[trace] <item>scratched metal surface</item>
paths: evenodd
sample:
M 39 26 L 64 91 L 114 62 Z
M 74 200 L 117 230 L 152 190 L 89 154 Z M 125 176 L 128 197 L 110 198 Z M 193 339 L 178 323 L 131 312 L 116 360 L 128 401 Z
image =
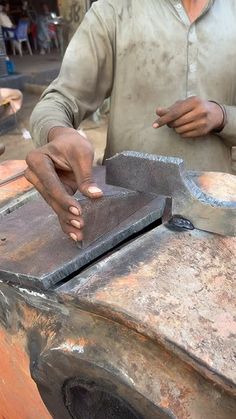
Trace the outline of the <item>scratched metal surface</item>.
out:
M 88 237 L 89 241 L 96 238 L 96 234 L 101 235 L 103 230 L 107 233 L 98 240 L 94 241 L 89 247 L 81 249 L 62 232 L 56 216 L 46 203 L 40 198 L 23 206 L 12 213 L 3 217 L 0 221 L 0 273 L 1 279 L 30 287 L 46 289 L 74 272 L 106 252 L 133 233 L 138 231 L 156 219 L 161 218 L 165 202 L 164 198 L 142 197 L 137 193 L 126 191 L 110 186 L 105 186 L 104 168 L 97 168 L 96 173 L 98 183 L 104 190 L 105 197 L 102 205 L 97 201 L 93 201 L 93 207 L 87 215 L 87 225 L 90 230 Z M 119 210 L 116 214 L 115 212 L 116 203 Z M 86 202 L 80 195 L 81 203 Z M 112 218 L 109 212 L 114 213 Z M 114 227 L 112 233 L 108 232 Z M 111 199 L 111 205 L 108 204 Z
M 176 233 L 161 225 L 98 264 L 85 271 L 58 289 L 58 293 L 63 301 L 71 301 L 78 306 L 119 322 L 159 342 L 182 358 L 203 374 L 229 391 L 236 395 L 236 355 L 235 351 L 236 321 L 236 291 L 235 287 L 236 273 L 236 238 L 223 237 L 195 230 L 190 232 Z
M 25 177 L 21 176 L 13 181 L 5 183 L 0 185 L 0 215 L 3 209 L 3 208 L 10 204 L 12 200 L 18 199 L 27 192 L 33 189 L 32 184 L 27 181 Z M 0 181 L 1 183 L 5 180 L 12 176 L 22 173 L 26 168 L 26 164 L 24 160 L 8 160 L 10 161 L 5 161 L 0 164 Z
M 166 418 L 185 419 L 235 419 L 236 399 L 212 384 L 179 358 L 174 352 L 167 351 L 161 344 L 125 326 L 106 318 L 79 309 L 70 302 L 61 305 L 51 294 L 34 292 L 0 283 L 0 332 L 2 340 L 3 363 L 1 367 L 0 394 L 0 416 L 13 419 L 25 418 L 27 405 L 29 416 L 35 406 L 35 412 L 29 418 L 49 418 L 34 386 L 31 377 L 36 383 L 45 404 L 54 419 L 69 419 L 71 410 L 76 406 L 65 404 L 65 383 L 72 386 L 74 381 L 91 382 L 124 400 L 128 401 L 133 408 L 139 412 L 142 419 L 162 419 Z M 107 406 L 97 397 L 93 402 L 93 412 L 100 412 L 103 419 L 112 417 L 103 415 Z M 78 397 L 76 401 L 77 408 L 75 417 L 88 418 L 87 409 L 84 415 L 85 402 Z M 30 363 L 30 372 L 28 367 L 27 359 Z M 18 361 L 22 356 L 22 362 Z

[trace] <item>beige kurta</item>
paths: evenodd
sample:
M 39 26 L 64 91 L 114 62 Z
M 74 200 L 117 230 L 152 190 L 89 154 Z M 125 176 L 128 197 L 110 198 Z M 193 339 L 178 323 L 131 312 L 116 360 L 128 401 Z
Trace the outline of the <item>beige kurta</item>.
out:
M 38 146 L 46 143 L 48 132 L 53 126 L 72 126 L 77 128 L 82 120 L 101 105 L 105 97 L 111 96 L 111 108 L 107 141 L 106 156 L 125 150 L 144 151 L 161 155 L 178 156 L 183 158 L 188 168 L 213 171 L 232 172 L 231 146 L 236 144 L 236 0 L 210 0 L 206 8 L 196 22 L 191 24 L 180 0 L 100 0 L 93 4 L 73 38 L 66 52 L 59 76 L 48 88 L 33 113 L 31 121 L 33 138 Z M 197 95 L 204 99 L 213 100 L 226 105 L 228 120 L 224 130 L 218 135 L 210 135 L 196 139 L 183 139 L 172 129 L 165 126 L 155 131 L 152 127 L 157 106 L 165 107 L 192 95 Z

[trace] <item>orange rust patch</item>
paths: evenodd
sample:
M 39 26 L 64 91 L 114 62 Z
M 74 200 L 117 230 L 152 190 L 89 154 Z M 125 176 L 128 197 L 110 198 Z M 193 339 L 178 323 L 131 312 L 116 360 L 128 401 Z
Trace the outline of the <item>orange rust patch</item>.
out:
M 41 399 L 36 385 L 30 376 L 28 355 L 26 353 L 24 349 L 25 340 L 21 336 L 13 337 L 6 334 L 4 330 L 0 329 L 1 355 L 1 360 L 0 399 L 0 418 L 17 419 L 50 419 L 51 417 Z
M 13 198 L 16 198 L 18 195 L 26 192 L 33 188 L 32 184 L 27 181 L 25 177 L 21 177 L 21 178 L 15 180 L 5 184 L 6 185 L 0 185 L 0 203 Z
M 3 204 L 4 202 L 14 198 L 28 191 L 33 188 L 33 185 L 27 181 L 23 175 L 18 178 L 0 186 L 0 204 Z M 27 167 L 25 160 L 9 160 L 11 161 L 6 161 L 0 164 L 0 176 L 1 182 L 8 178 L 22 173 Z
M 21 246 L 14 249 L 10 249 L 11 253 L 7 252 L 5 247 L 5 251 L 3 255 L 2 255 L 7 261 L 10 253 L 10 255 L 11 259 L 17 261 L 25 260 L 24 259 L 27 254 L 29 258 L 33 256 L 38 253 L 39 249 L 47 242 L 47 237 L 38 237 L 32 240 L 24 243 L 23 242 Z M 5 246 L 8 240 L 8 242 L 13 241 L 14 243 L 15 238 L 15 234 L 14 232 L 12 236 L 8 235 L 6 241 L 2 242 L 0 245 Z
M 25 160 L 9 160 L 2 162 L 0 165 L 0 179 L 3 180 L 8 177 L 11 176 L 18 174 L 20 172 L 24 171 L 27 167 Z
M 35 325 L 39 326 L 40 324 L 40 330 L 44 330 L 44 335 L 46 336 L 48 341 L 50 341 L 54 339 L 56 335 L 55 329 L 54 326 L 55 322 L 55 318 L 53 315 L 47 316 L 48 315 L 43 315 L 43 313 L 38 313 L 25 305 L 21 305 L 22 315 L 22 316 L 24 320 L 24 326 L 29 329 L 34 327 Z
M 83 347 L 87 346 L 92 343 L 91 341 L 83 337 L 78 338 L 80 339 L 67 339 L 66 342 L 70 347 L 79 346 Z
M 139 280 L 137 276 L 131 273 L 126 276 L 115 278 L 115 279 L 111 285 L 110 287 L 110 283 L 108 288 L 103 290 L 98 290 L 96 293 L 96 299 L 101 300 L 105 299 L 107 298 L 107 294 L 111 292 L 112 290 L 113 299 L 116 294 L 119 296 L 121 292 L 122 294 L 126 288 L 133 288 L 135 289 L 138 285 Z
M 210 195 L 215 198 L 225 201 L 236 201 L 236 176 L 225 173 L 207 172 L 209 173 L 205 173 L 198 178 L 198 185 L 202 188 L 204 192 Z

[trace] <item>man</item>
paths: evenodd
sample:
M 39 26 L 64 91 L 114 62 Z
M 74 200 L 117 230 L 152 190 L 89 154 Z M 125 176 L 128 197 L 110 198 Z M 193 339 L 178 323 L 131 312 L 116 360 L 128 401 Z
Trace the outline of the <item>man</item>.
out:
M 14 25 L 8 15 L 9 13 L 10 8 L 8 3 L 0 3 L 0 25 L 5 28 L 8 29 L 13 29 L 14 27 Z
M 201 170 L 231 172 L 231 147 L 236 144 L 236 79 L 235 75 L 236 61 L 235 47 L 236 43 L 236 4 L 234 0 L 151 0 L 100 0 L 93 4 L 67 49 L 59 77 L 47 89 L 32 115 L 32 135 L 39 149 L 30 153 L 27 159 L 29 168 L 26 175 L 57 214 L 63 230 L 74 240 L 81 240 L 83 224 L 80 207 L 71 195 L 77 188 L 88 197 L 95 198 L 102 196 L 102 191 L 94 184 L 91 173 L 93 151 L 90 142 L 78 134 L 77 129 L 83 119 L 98 108 L 106 97 L 111 96 L 111 109 L 105 158 L 123 150 L 138 150 L 162 155 L 181 156 L 188 168 Z M 153 122 L 155 108 L 158 118 Z

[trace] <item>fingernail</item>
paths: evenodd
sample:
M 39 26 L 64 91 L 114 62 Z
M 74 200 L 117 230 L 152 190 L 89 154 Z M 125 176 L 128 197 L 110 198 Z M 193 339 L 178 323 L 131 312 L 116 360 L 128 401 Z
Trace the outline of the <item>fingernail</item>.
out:
M 153 123 L 153 128 L 158 128 L 159 126 L 159 124 L 157 123 Z
M 81 223 L 79 221 L 75 220 L 71 220 L 71 224 L 75 227 L 79 229 L 81 228 Z
M 101 193 L 102 192 L 101 189 L 97 188 L 99 187 L 94 186 L 90 186 L 88 189 L 88 192 L 92 194 Z
M 72 233 L 69 234 L 69 235 L 73 241 L 74 240 L 76 243 L 78 240 L 76 234 Z
M 70 207 L 69 210 L 72 214 L 76 215 L 80 215 L 80 212 L 78 208 L 74 207 Z

